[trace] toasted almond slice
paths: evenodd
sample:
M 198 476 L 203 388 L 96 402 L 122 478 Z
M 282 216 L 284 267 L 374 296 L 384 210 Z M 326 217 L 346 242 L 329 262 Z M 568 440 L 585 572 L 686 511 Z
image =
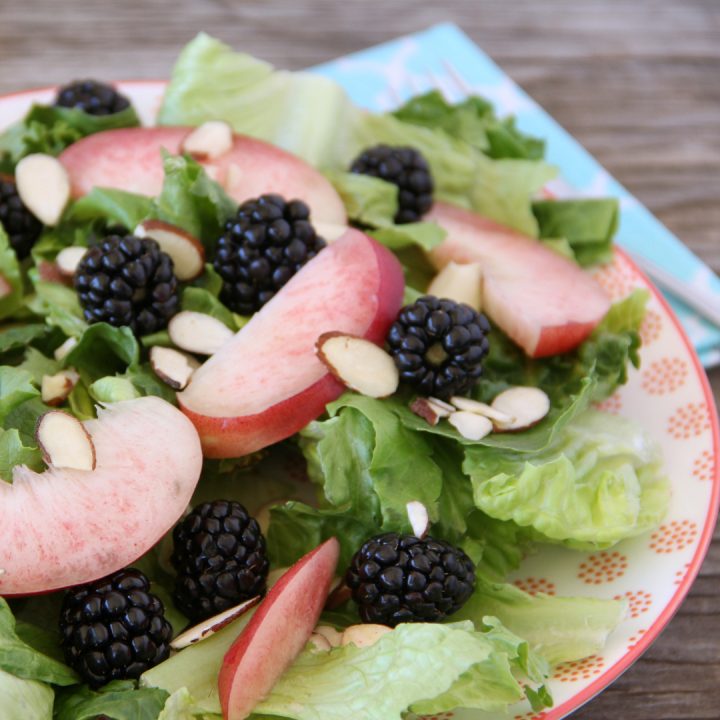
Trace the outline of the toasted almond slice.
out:
M 67 277 L 73 277 L 80 262 L 86 253 L 88 248 L 79 246 L 71 246 L 62 249 L 58 254 L 56 258 L 56 264 L 61 274 Z
M 360 648 L 373 646 L 382 636 L 392 631 L 392 628 L 383 625 L 369 623 L 363 624 L 351 625 L 343 631 L 341 646 L 352 644 Z
M 41 400 L 48 405 L 53 406 L 59 405 L 67 399 L 80 378 L 79 374 L 74 369 L 70 368 L 53 375 L 43 375 L 41 383 Z
M 15 171 L 15 179 L 18 195 L 26 207 L 46 226 L 55 226 L 59 221 L 70 198 L 70 182 L 64 166 L 54 156 L 38 153 L 29 155 L 20 160 Z
M 59 361 L 63 360 L 72 350 L 78 343 L 77 338 L 71 337 L 62 343 L 59 347 L 55 349 L 54 354 L 55 359 Z
M 452 413 L 456 411 L 456 409 L 453 405 L 446 402 L 436 397 L 431 396 L 427 399 L 439 409 L 446 413 L 440 417 L 447 417 Z
M 12 294 L 13 288 L 9 281 L 5 277 L 4 275 L 0 274 L 0 299 L 4 298 Z
M 508 389 L 496 396 L 491 405 L 495 409 L 512 417 L 512 422 L 495 422 L 495 430 L 507 432 L 526 429 L 540 422 L 548 413 L 550 409 L 550 400 L 546 393 L 541 389 L 534 387 L 519 386 Z
M 181 151 L 192 156 L 199 161 L 203 161 L 215 159 L 223 155 L 233 147 L 233 131 L 229 124 L 223 121 L 214 120 L 205 122 L 194 129 L 182 140 Z
M 150 351 L 149 358 L 152 369 L 161 380 L 175 390 L 181 390 L 186 387 L 193 373 L 201 365 L 196 359 L 184 353 L 174 349 L 158 346 L 153 346 Z
M 399 374 L 393 358 L 380 347 L 368 340 L 338 332 L 328 332 L 320 336 L 316 344 L 317 355 L 335 377 L 352 390 L 373 398 L 387 397 L 396 391 L 399 383 Z
M 94 470 L 96 466 L 95 449 L 91 438 L 84 426 L 78 419 L 68 413 L 57 410 L 52 410 L 45 413 L 40 417 L 36 426 L 35 437 L 45 462 L 52 467 L 81 470 Z
M 236 606 L 214 616 L 190 628 L 179 635 L 171 641 L 170 647 L 176 650 L 179 650 L 208 638 L 247 612 L 259 603 L 261 599 L 259 595 Z
M 499 423 L 509 423 L 513 421 L 513 417 L 494 408 L 492 406 L 466 397 L 455 396 L 451 398 L 452 404 L 459 410 L 470 412 L 481 415 Z
M 326 625 L 317 625 L 314 631 L 314 634 L 323 636 L 328 642 L 331 647 L 337 647 L 341 646 L 343 633 L 335 629 L 334 627 Z
M 429 525 L 429 518 L 427 509 L 425 505 L 418 501 L 411 501 L 406 504 L 406 508 L 409 521 L 413 531 L 414 536 L 420 539 L 424 538 L 428 531 Z
M 450 299 L 460 303 L 465 303 L 477 311 L 481 311 L 482 297 L 482 267 L 480 263 L 459 264 L 451 261 L 434 278 L 428 288 L 428 293 L 437 297 Z
M 324 239 L 327 243 L 331 243 L 338 239 L 348 230 L 348 226 L 339 224 L 318 222 L 312 220 L 312 224 L 316 231 L 317 235 Z
M 316 652 L 325 652 L 329 651 L 333 648 L 330 643 L 326 637 L 320 634 L 313 632 L 310 637 L 308 642 L 312 645 L 312 650 Z
M 493 424 L 487 417 L 470 412 L 458 410 L 449 416 L 448 422 L 455 427 L 460 434 L 465 438 L 472 441 L 477 441 L 483 438 L 492 432 L 493 428 Z
M 163 252 L 167 253 L 173 261 L 175 275 L 179 280 L 184 281 L 192 280 L 203 273 L 205 264 L 205 250 L 201 242 L 195 237 L 178 227 L 160 220 L 146 220 L 135 228 L 134 234 L 139 237 L 148 237 L 155 240 Z
M 426 398 L 418 397 L 413 400 L 409 406 L 411 411 L 423 419 L 432 426 L 436 426 L 443 415 L 439 408 L 436 406 Z
M 183 311 L 173 316 L 168 325 L 168 331 L 171 341 L 178 347 L 188 352 L 204 355 L 212 355 L 226 342 L 232 338 L 234 334 L 227 326 L 212 316 L 202 313 L 191 311 Z

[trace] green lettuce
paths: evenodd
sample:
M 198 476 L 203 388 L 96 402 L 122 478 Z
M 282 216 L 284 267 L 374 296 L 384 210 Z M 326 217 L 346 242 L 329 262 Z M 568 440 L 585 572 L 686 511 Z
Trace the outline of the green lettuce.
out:
M 14 313 L 21 307 L 24 293 L 22 275 L 17 257 L 1 224 L 0 225 L 0 276 L 9 287 L 9 292 L 0 299 L 0 319 L 4 319 Z
M 135 109 L 131 107 L 114 114 L 103 116 L 95 116 L 78 109 L 40 105 L 34 105 L 21 121 L 11 126 L 0 135 L 0 171 L 11 172 L 22 157 L 32 153 L 41 153 L 58 155 L 67 147 L 81 138 L 106 130 L 140 125 Z
M 533 202 L 532 210 L 538 222 L 541 238 L 564 238 L 578 263 L 584 266 L 610 261 L 612 257 L 612 247 L 613 239 L 619 223 L 619 204 L 616 198 L 596 199 L 546 200 Z
M 551 596 L 543 594 L 529 595 L 511 584 L 493 583 L 479 576 L 473 596 L 452 618 L 460 620 L 465 619 L 476 623 L 488 615 L 497 617 L 506 628 L 529 643 L 533 649 L 552 665 L 581 659 L 593 655 L 602 650 L 610 633 L 625 617 L 627 606 L 625 600 L 607 600 L 595 598 Z
M 86 195 L 75 201 L 67 210 L 64 217 L 64 222 L 81 225 L 91 223 L 98 220 L 105 221 L 109 224 L 117 224 L 131 231 L 135 229 L 140 222 L 151 215 L 153 206 L 152 199 L 142 195 L 116 189 L 95 187 Z
M 659 450 L 636 424 L 624 418 L 588 410 L 563 429 L 548 448 L 537 453 L 520 455 L 486 448 L 467 447 L 463 468 L 472 480 L 475 505 L 491 517 L 536 529 L 540 538 L 582 549 L 592 549 L 611 546 L 621 540 L 643 533 L 657 525 L 665 515 L 669 500 L 669 484 L 663 473 Z
M 89 326 L 84 318 L 77 294 L 74 290 L 59 283 L 37 280 L 34 283 L 35 294 L 26 298 L 26 305 L 35 315 L 43 317 L 48 325 L 59 328 L 67 337 L 80 337 Z
M 257 706 L 256 712 L 301 720 L 345 720 L 348 716 L 361 717 L 367 720 L 399 720 L 408 708 L 424 713 L 448 711 L 459 706 L 496 711 L 522 699 L 525 694 L 513 674 L 513 665 L 518 657 L 529 652 L 521 640 L 509 643 L 510 634 L 477 632 L 470 623 L 443 624 L 401 624 L 370 647 L 360 648 L 350 645 L 325 652 L 304 651 L 277 682 L 268 698 Z
M 98 691 L 94 691 L 85 686 L 65 690 L 57 693 L 54 720 L 95 720 L 99 715 L 112 720 L 157 720 L 159 714 L 162 710 L 169 694 L 160 688 L 143 688 L 137 689 L 132 681 L 114 681 L 103 687 Z
M 37 472 L 42 472 L 45 467 L 40 450 L 34 445 L 26 446 L 16 427 L 5 430 L 0 430 L 0 480 L 11 481 L 14 467 L 20 465 L 24 465 Z
M 441 130 L 468 143 L 493 159 L 510 158 L 529 160 L 539 160 L 544 156 L 545 144 L 543 140 L 533 137 L 518 130 L 512 117 L 498 119 L 492 104 L 481 97 L 473 96 L 455 104 L 448 103 L 440 91 L 434 90 L 411 98 L 402 106 L 391 114 L 405 122 Z
M 27 720 L 31 718 L 35 720 L 52 720 L 53 716 L 54 693 L 51 687 L 43 683 L 24 679 L 0 669 L 0 698 L 2 698 L 2 714 L 3 720 Z

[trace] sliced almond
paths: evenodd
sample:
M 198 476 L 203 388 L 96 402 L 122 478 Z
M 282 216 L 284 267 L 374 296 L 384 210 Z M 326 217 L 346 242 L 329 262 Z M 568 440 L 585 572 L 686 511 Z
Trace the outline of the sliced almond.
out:
M 12 294 L 13 290 L 13 287 L 5 277 L 4 275 L 0 274 L 0 300 Z
M 330 651 L 332 647 L 327 638 L 320 634 L 312 633 L 310 637 L 308 642 L 313 646 L 313 650 L 320 652 L 325 652 Z
M 75 275 L 78 266 L 87 251 L 87 247 L 75 246 L 71 246 L 62 249 L 58 254 L 56 258 L 56 264 L 61 274 L 67 277 L 71 277 Z
M 196 359 L 184 353 L 174 349 L 158 346 L 153 346 L 150 351 L 149 358 L 152 369 L 161 380 L 175 390 L 183 390 L 187 385 L 193 373 L 201 365 Z
M 451 398 L 452 404 L 459 410 L 470 412 L 481 415 L 499 423 L 509 423 L 513 421 L 513 417 L 487 404 L 465 397 L 455 396 Z
M 342 646 L 344 646 L 352 644 L 360 648 L 369 647 L 375 644 L 384 635 L 392 631 L 392 628 L 383 625 L 367 623 L 369 624 L 362 624 L 352 625 L 345 629 L 342 636 Z
M 412 412 L 423 419 L 432 426 L 436 426 L 443 415 L 441 411 L 432 403 L 426 398 L 418 397 L 411 402 L 409 407 Z
M 146 220 L 136 227 L 134 234 L 138 237 L 147 237 L 156 241 L 162 251 L 169 255 L 173 261 L 175 276 L 182 281 L 186 281 L 194 279 L 203 273 L 205 265 L 205 252 L 204 247 L 200 241 L 189 233 L 178 227 L 160 220 Z
M 323 636 L 328 642 L 331 647 L 337 647 L 341 646 L 343 633 L 331 626 L 325 625 L 317 625 L 313 634 Z
M 493 423 L 486 417 L 470 412 L 458 410 L 449 416 L 448 421 L 465 438 L 472 441 L 477 441 L 485 437 L 493 431 Z
M 53 375 L 44 375 L 41 382 L 41 398 L 44 403 L 51 406 L 56 406 L 62 404 L 68 397 L 81 377 L 74 369 L 70 368 Z
M 223 121 L 215 120 L 205 122 L 190 132 L 183 140 L 181 146 L 181 151 L 190 155 L 200 161 L 215 159 L 227 153 L 233 147 L 233 131 L 229 124 Z
M 40 417 L 36 426 L 35 437 L 45 462 L 52 467 L 81 470 L 94 470 L 96 466 L 96 460 L 95 449 L 91 438 L 84 426 L 78 419 L 68 413 L 57 410 L 52 410 L 45 413 Z
M 173 316 L 168 325 L 168 331 L 171 341 L 178 347 L 188 352 L 204 355 L 211 355 L 218 351 L 220 347 L 233 337 L 234 333 L 222 322 L 207 314 L 191 311 L 183 311 Z
M 77 338 L 71 337 L 62 343 L 59 347 L 55 349 L 54 354 L 55 359 L 59 361 L 63 360 L 72 350 L 78 343 Z
M 247 612 L 259 603 L 261 599 L 259 595 L 236 606 L 214 616 L 190 628 L 179 635 L 171 641 L 170 647 L 176 650 L 182 649 L 208 638 Z
M 55 226 L 59 221 L 70 198 L 70 183 L 66 170 L 59 160 L 49 155 L 39 153 L 28 155 L 19 161 L 15 171 L 15 179 L 18 195 L 26 207 L 46 226 Z
M 333 610 L 345 604 L 352 597 L 352 593 L 350 589 L 342 578 L 339 578 L 329 594 L 325 604 L 325 609 L 329 610 Z
M 550 400 L 546 393 L 541 389 L 534 387 L 519 386 L 508 389 L 496 396 L 491 405 L 495 409 L 511 417 L 511 422 L 495 422 L 495 430 L 504 432 L 524 430 L 540 422 L 548 413 L 550 409 Z
M 331 243 L 340 238 L 349 228 L 345 225 L 312 221 L 312 224 L 316 231 L 317 235 L 324 239 L 327 243 Z
M 328 332 L 320 336 L 316 344 L 316 353 L 334 376 L 349 388 L 364 395 L 375 398 L 387 397 L 396 391 L 399 383 L 399 373 L 392 357 L 375 343 L 365 339 L 337 332 Z
M 420 539 L 424 538 L 428 531 L 429 525 L 429 518 L 427 509 L 425 505 L 418 501 L 412 501 L 407 503 L 406 508 L 409 521 L 413 531 L 413 535 Z
M 427 290 L 428 294 L 466 304 L 479 312 L 482 304 L 482 267 L 480 263 L 459 264 L 451 261 L 434 277 Z
M 447 417 L 452 413 L 456 411 L 456 409 L 453 405 L 446 402 L 436 397 L 431 396 L 427 398 L 432 404 L 445 413 L 446 414 L 440 417 Z

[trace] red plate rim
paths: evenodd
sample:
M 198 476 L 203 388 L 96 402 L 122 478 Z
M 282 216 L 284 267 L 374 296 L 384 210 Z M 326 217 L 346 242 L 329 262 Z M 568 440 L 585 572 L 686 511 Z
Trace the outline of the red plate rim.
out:
M 613 665 L 585 688 L 560 705 L 539 714 L 544 720 L 560 720 L 585 704 L 609 686 L 639 658 L 659 636 L 682 604 L 698 574 L 712 541 L 720 507 L 720 423 L 712 390 L 706 373 L 693 346 L 679 320 L 662 294 L 624 250 L 616 246 L 615 250 L 634 271 L 638 276 L 642 278 L 674 324 L 691 359 L 702 386 L 704 398 L 710 411 L 710 419 L 713 438 L 713 458 L 714 464 L 711 496 L 704 526 L 697 549 L 678 588 L 659 616 L 638 642 Z M 37 94 L 55 89 L 57 84 L 0 95 L 0 101 L 20 96 Z M 156 79 L 116 80 L 118 85 L 165 85 L 168 81 Z

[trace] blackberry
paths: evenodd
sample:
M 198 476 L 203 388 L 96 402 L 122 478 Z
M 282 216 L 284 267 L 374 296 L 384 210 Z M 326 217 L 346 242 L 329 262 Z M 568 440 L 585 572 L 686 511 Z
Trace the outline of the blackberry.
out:
M 217 500 L 199 505 L 175 527 L 173 533 L 174 549 L 170 559 L 177 573 L 173 598 L 184 614 L 193 620 L 202 620 L 265 592 L 269 565 L 264 537 L 257 522 L 239 502 Z
M 353 557 L 345 578 L 363 622 L 384 624 L 393 627 L 402 622 L 437 622 L 456 612 L 471 596 L 475 582 L 474 565 L 464 552 L 444 541 L 427 537 L 421 540 L 413 536 L 388 533 L 368 539 Z
M 482 362 L 489 349 L 488 335 L 490 327 L 486 317 L 464 304 L 431 296 L 424 296 L 401 310 L 388 335 L 387 341 L 402 381 L 413 386 L 421 393 L 445 399 L 468 392 L 482 374 Z
M 94 582 L 67 591 L 62 602 L 59 625 L 66 662 L 74 669 L 93 687 L 98 687 L 112 680 L 138 678 L 144 671 L 168 658 L 172 628 L 164 616 L 164 606 L 160 599 L 150 592 L 150 583 L 143 573 L 133 568 L 127 568 Z
M 128 98 L 116 91 L 114 87 L 95 80 L 87 79 L 74 82 L 59 88 L 55 101 L 55 106 L 78 109 L 88 114 L 98 116 L 105 116 L 117 113 L 127 109 L 130 105 Z
M 224 234 L 219 239 L 213 266 L 224 281 L 221 298 L 232 310 L 247 316 L 260 309 L 306 263 L 327 245 L 317 234 L 309 219 L 310 211 L 306 204 L 298 200 L 285 201 L 280 195 L 266 194 L 258 198 L 244 202 L 239 208 L 236 216 L 227 221 Z
M 398 210 L 395 216 L 395 222 L 399 224 L 419 221 L 425 213 L 432 207 L 434 184 L 428 163 L 419 151 L 411 147 L 393 147 L 385 145 L 378 145 L 362 152 L 353 162 L 350 168 L 351 172 L 372 176 L 394 184 L 398 187 Z
M 8 176 L 0 175 L 0 225 L 8 236 L 10 244 L 20 260 L 26 258 L 42 231 L 42 224 L 25 206 L 19 196 L 14 180 Z
M 86 320 L 91 323 L 106 322 L 114 326 L 128 326 L 138 335 L 153 333 L 167 326 L 169 320 L 179 309 L 178 281 L 173 272 L 173 261 L 154 240 L 127 235 L 109 235 L 88 250 L 80 262 L 75 275 L 75 284 Z

